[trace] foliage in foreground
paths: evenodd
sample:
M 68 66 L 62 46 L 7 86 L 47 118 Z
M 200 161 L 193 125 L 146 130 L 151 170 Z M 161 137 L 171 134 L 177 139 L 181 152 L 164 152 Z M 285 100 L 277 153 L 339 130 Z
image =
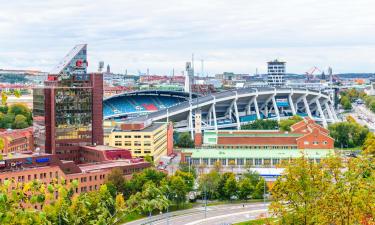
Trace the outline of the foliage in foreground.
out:
M 96 191 L 74 195 L 74 190 L 77 186 L 79 182 L 75 181 L 68 185 L 62 180 L 59 184 L 56 180 L 54 183 L 46 185 L 37 180 L 31 182 L 22 184 L 9 181 L 5 181 L 0 187 L 0 224 L 17 224 L 24 225 L 57 224 L 66 225 L 75 224 L 79 225 L 94 224 L 101 224 L 105 225 L 118 223 L 124 215 L 125 211 L 125 202 L 121 194 L 116 195 L 115 198 L 112 197 L 106 185 L 102 185 L 98 191 Z
M 278 224 L 340 224 L 344 225 L 361 224 L 375 224 L 375 167 L 374 158 L 367 156 L 362 156 L 358 158 L 352 158 L 345 162 L 340 158 L 333 157 L 325 159 L 319 164 L 310 163 L 308 159 L 302 158 L 292 160 L 285 168 L 284 175 L 279 178 L 274 185 L 271 191 L 273 200 L 271 204 L 270 209 L 274 216 L 278 217 Z

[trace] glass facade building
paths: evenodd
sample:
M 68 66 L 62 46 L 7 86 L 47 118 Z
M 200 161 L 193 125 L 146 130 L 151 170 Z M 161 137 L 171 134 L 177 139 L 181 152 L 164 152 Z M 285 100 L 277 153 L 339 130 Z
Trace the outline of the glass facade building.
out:
M 80 161 L 79 150 L 80 146 L 103 144 L 102 111 L 103 85 L 103 77 L 101 73 L 97 73 L 87 74 L 87 49 L 86 45 L 79 45 L 74 47 L 56 68 L 48 75 L 48 79 L 45 83 L 44 88 L 38 88 L 34 90 L 34 118 L 36 145 L 44 152 L 53 154 L 57 154 L 60 159 Z

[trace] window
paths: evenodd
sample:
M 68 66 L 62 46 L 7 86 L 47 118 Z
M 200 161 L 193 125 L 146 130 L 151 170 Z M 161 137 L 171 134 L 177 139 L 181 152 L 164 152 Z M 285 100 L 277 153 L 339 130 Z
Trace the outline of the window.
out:
M 115 138 L 122 138 L 122 136 L 120 135 L 115 135 Z
M 317 141 L 313 141 L 313 145 L 318 145 L 320 143 Z
M 134 144 L 134 146 L 141 146 L 141 142 L 139 141 L 135 141 Z
M 135 135 L 134 138 L 141 138 L 141 135 Z
M 309 145 L 309 142 L 308 141 L 304 141 L 304 145 Z
M 144 146 L 151 146 L 151 142 L 147 141 L 145 141 L 144 144 Z
M 124 138 L 131 138 L 131 136 L 129 135 L 125 135 Z
M 129 141 L 125 141 L 124 144 L 126 146 L 131 146 L 131 142 Z
M 144 150 L 145 155 L 146 154 L 150 154 L 152 152 L 149 150 Z
M 149 135 L 145 135 L 144 138 L 151 138 L 151 136 Z
M 323 144 L 326 145 L 329 143 L 326 141 L 324 141 Z
M 120 141 L 115 141 L 115 146 L 121 146 L 122 144 L 122 142 Z

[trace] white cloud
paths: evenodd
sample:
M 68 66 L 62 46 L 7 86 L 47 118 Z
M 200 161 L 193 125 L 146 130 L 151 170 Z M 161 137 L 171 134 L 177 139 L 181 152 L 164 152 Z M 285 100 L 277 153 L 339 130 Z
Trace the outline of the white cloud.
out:
M 203 1 L 191 0 L 187 1 L 183 0 L 176 1 L 114 0 L 99 1 L 91 0 L 55 0 L 49 1 L 35 0 L 31 1 L 22 0 L 3 2 L 0 11 L 0 68 L 30 68 L 48 71 L 61 59 L 72 46 L 78 43 L 89 43 L 90 70 L 95 70 L 98 61 L 103 60 L 111 65 L 112 70 L 119 72 L 145 70 L 149 67 L 151 72 L 169 74 L 173 67 L 180 72 L 193 51 L 198 59 L 205 58 L 205 69 L 211 73 L 226 71 L 245 72 L 253 73 L 257 67 L 261 71 L 265 71 L 265 62 L 278 57 L 288 62 L 288 71 L 301 73 L 316 65 L 322 67 L 332 66 L 338 72 L 372 72 L 375 68 L 373 53 L 375 49 L 375 3 L 370 0 L 245 0 L 209 0 Z

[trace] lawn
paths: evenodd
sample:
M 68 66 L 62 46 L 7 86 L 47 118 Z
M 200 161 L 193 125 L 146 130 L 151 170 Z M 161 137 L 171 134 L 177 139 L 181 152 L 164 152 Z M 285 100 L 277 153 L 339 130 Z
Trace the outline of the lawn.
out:
M 244 222 L 233 224 L 234 225 L 262 225 L 267 224 L 267 222 L 275 221 L 273 220 L 275 219 L 265 218 L 263 219 L 252 220 L 250 221 Z

